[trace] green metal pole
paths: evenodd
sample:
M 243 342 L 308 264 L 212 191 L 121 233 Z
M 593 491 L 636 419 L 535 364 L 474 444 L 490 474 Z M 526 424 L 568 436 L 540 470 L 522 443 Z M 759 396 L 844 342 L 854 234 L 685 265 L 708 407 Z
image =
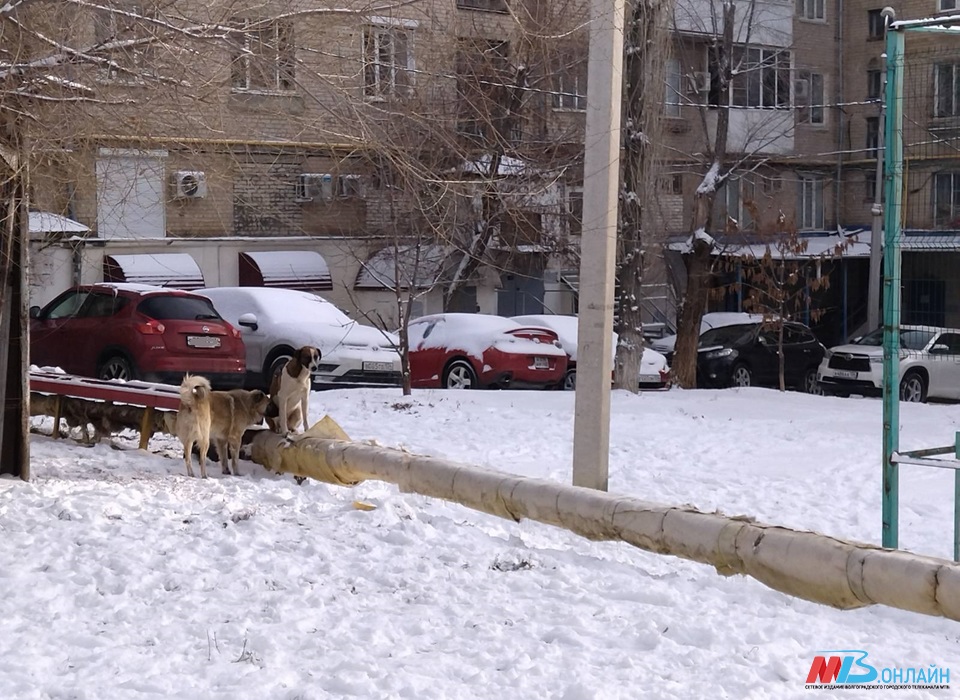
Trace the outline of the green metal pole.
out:
M 899 498 L 898 467 L 892 458 L 899 448 L 899 329 L 901 288 L 900 251 L 903 163 L 902 117 L 904 30 L 890 27 L 886 34 L 886 67 L 887 75 L 885 99 L 886 103 L 885 118 L 884 178 L 886 205 L 884 210 L 883 353 L 884 371 L 883 390 L 882 521 L 882 546 L 890 548 L 898 548 L 898 510 Z
M 960 562 L 960 470 L 954 470 L 955 481 L 954 488 L 954 542 L 953 557 L 955 562 Z M 960 460 L 960 432 L 955 433 L 955 440 L 954 453 L 956 458 Z

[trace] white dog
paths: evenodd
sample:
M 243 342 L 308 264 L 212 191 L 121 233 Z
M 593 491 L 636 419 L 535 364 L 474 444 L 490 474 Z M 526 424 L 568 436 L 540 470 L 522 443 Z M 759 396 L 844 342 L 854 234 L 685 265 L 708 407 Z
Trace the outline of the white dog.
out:
M 206 467 L 206 458 L 209 447 L 211 426 L 211 385 L 205 377 L 186 375 L 180 387 L 180 404 L 175 423 L 176 433 L 184 447 L 184 459 L 188 476 L 193 477 L 192 460 L 192 451 L 194 443 L 198 444 L 200 472 L 202 478 L 207 478 Z
M 322 355 L 318 348 L 311 346 L 303 346 L 295 354 L 272 379 L 270 389 L 271 402 L 265 414 L 267 422 L 272 431 L 284 434 L 295 431 L 300 424 L 305 432 L 308 428 L 308 405 L 312 373 L 318 368 Z

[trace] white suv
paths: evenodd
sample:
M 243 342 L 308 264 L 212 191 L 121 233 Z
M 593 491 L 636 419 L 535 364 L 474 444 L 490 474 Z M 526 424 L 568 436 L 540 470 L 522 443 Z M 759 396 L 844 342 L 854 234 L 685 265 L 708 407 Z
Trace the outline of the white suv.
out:
M 218 312 L 233 325 L 240 329 L 247 354 L 248 386 L 268 386 L 273 374 L 288 361 L 299 346 L 310 345 L 318 347 L 322 354 L 320 365 L 313 377 L 314 387 L 397 386 L 402 383 L 400 361 L 396 337 L 386 332 L 357 323 L 334 305 L 318 295 L 309 292 L 285 289 L 252 287 L 221 287 L 195 290 L 209 298 Z
M 900 401 L 923 402 L 929 398 L 960 399 L 960 330 L 925 326 L 900 326 Z M 852 394 L 877 395 L 882 394 L 883 372 L 883 330 L 878 329 L 848 344 L 834 347 L 828 350 L 818 370 L 818 378 L 824 393 L 843 396 Z

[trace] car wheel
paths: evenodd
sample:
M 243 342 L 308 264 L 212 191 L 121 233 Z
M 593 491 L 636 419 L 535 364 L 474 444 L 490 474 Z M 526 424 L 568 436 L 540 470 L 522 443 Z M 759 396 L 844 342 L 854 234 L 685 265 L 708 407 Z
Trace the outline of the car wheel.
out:
M 744 364 L 737 364 L 733 369 L 731 376 L 731 385 L 735 387 L 748 387 L 752 386 L 752 373 L 749 367 Z
M 802 389 L 805 393 L 816 395 L 824 395 L 824 391 L 817 378 L 818 373 L 816 369 L 810 369 L 805 374 L 803 378 Z
M 121 355 L 114 355 L 109 357 L 102 363 L 97 377 L 102 380 L 117 380 L 128 381 L 137 379 L 136 373 L 131 362 L 125 357 Z
M 470 364 L 463 360 L 456 360 L 448 366 L 444 374 L 443 381 L 443 387 L 449 389 L 467 389 L 476 388 L 477 382 L 477 376 Z
M 912 371 L 907 373 L 905 377 L 901 380 L 899 391 L 901 401 L 918 403 L 926 401 L 927 388 L 925 378 L 918 372 Z
M 566 372 L 563 382 L 562 387 L 563 391 L 564 390 L 572 391 L 576 389 L 576 382 L 577 376 L 576 369 L 571 369 Z
M 294 353 L 292 350 L 282 349 L 268 361 L 264 374 L 263 381 L 265 390 L 269 390 L 274 376 L 281 371 L 286 364 L 293 357 Z

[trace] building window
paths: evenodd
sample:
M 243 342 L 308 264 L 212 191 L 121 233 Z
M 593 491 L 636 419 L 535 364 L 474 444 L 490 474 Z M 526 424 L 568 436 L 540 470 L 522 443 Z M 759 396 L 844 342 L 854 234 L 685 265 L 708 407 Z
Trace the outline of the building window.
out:
M 141 2 L 128 2 L 116 10 L 100 9 L 94 12 L 94 35 L 97 46 L 121 43 L 121 47 L 106 50 L 110 63 L 99 70 L 100 79 L 112 82 L 140 83 L 146 75 L 151 75 L 154 56 L 154 49 L 151 43 L 133 44 L 123 46 L 123 42 L 132 42 L 138 39 L 150 38 L 149 27 L 142 18 L 146 16 Z
M 508 12 L 506 0 L 457 0 L 456 5 L 458 9 L 467 9 L 494 12 L 499 12 L 504 13 Z
M 564 53 L 555 69 L 553 79 L 554 90 L 553 95 L 553 107 L 556 109 L 585 110 L 587 97 L 586 80 L 586 56 Z
M 866 117 L 866 146 L 867 156 L 873 158 L 878 157 L 879 141 L 879 117 Z
M 824 90 L 824 78 L 822 74 L 806 71 L 799 71 L 797 80 L 794 85 L 795 97 L 795 102 L 798 108 L 798 122 L 820 126 L 825 123 Z
M 659 177 L 657 181 L 657 187 L 659 192 L 669 195 L 682 195 L 683 191 L 683 179 L 681 174 L 674 174 Z
M 935 174 L 933 193 L 934 223 L 935 228 L 960 228 L 960 172 L 944 172 Z
M 936 64 L 935 68 L 934 85 L 934 113 L 936 117 L 954 117 L 960 115 L 960 64 Z
M 937 9 L 938 7 L 938 12 L 952 12 L 958 10 L 958 0 L 938 0 Z
M 369 98 L 386 98 L 409 94 L 411 89 L 414 64 L 411 46 L 411 33 L 395 27 L 375 26 L 367 26 L 363 32 L 364 88 L 364 95 Z
M 868 10 L 868 40 L 880 40 L 884 38 L 885 34 L 885 21 L 882 15 L 882 9 Z
M 867 95 L 868 99 L 880 99 L 882 90 L 882 74 L 881 70 L 872 69 L 867 71 Z
M 822 177 L 814 175 L 802 175 L 799 182 L 799 194 L 797 223 L 800 230 L 822 230 L 824 226 L 824 199 L 823 195 L 824 185 Z
M 864 194 L 864 201 L 875 202 L 876 193 L 875 191 L 876 185 L 876 170 L 870 170 L 865 173 Z M 882 182 L 881 183 L 880 201 L 885 202 L 885 189 Z
M 292 22 L 243 19 L 233 22 L 236 29 L 234 38 L 237 46 L 232 63 L 232 85 L 235 90 L 254 91 L 289 91 L 294 89 L 295 46 L 293 39 L 293 27 Z
M 797 13 L 799 17 L 803 19 L 825 21 L 825 0 L 797 0 Z
M 743 107 L 776 108 L 788 108 L 790 104 L 791 55 L 789 51 L 778 49 L 754 48 L 738 48 L 735 53 L 735 72 L 731 88 L 732 105 Z
M 666 75 L 664 107 L 664 115 L 676 117 L 681 115 L 681 100 L 682 78 L 680 63 L 679 59 L 673 58 L 669 58 L 666 62 Z
M 753 217 L 750 209 L 754 207 L 754 182 L 745 178 L 740 177 L 728 179 L 723 183 L 718 200 L 720 207 L 720 219 L 717 227 L 723 230 L 730 228 L 739 231 L 749 230 L 753 228 Z
M 583 192 L 582 187 L 568 187 L 566 191 L 566 210 L 568 225 L 568 233 L 572 236 L 578 236 L 582 234 L 583 211 Z
M 508 139 L 517 120 L 516 115 L 506 114 L 507 110 L 504 101 L 508 99 L 506 86 L 512 83 L 509 74 L 509 42 L 505 41 L 467 38 L 459 40 L 456 62 L 458 109 L 457 131 L 463 135 L 481 139 L 490 139 L 500 135 L 504 140 Z

